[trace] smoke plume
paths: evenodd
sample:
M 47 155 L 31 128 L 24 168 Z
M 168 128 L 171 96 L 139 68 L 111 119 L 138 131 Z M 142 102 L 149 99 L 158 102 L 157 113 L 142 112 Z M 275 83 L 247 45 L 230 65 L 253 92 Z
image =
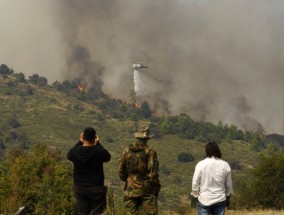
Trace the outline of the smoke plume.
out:
M 85 85 L 91 86 L 95 85 L 115 97 L 122 99 L 127 98 L 133 89 L 133 75 L 132 64 L 141 61 L 150 66 L 148 70 L 140 71 L 148 77 L 143 86 L 149 92 L 142 98 L 148 101 L 152 109 L 162 113 L 177 114 L 183 112 L 188 113 L 193 119 L 236 124 L 244 129 L 284 133 L 284 97 L 282 97 L 284 76 L 284 31 L 282 27 L 283 19 L 284 2 L 280 0 L 269 1 L 265 0 L 175 0 L 138 1 L 114 0 L 87 0 L 83 1 L 67 0 L 43 0 L 40 4 L 33 0 L 26 0 L 24 4 L 19 1 L 1 0 L 3 11 L 0 16 L 0 25 L 6 37 L 5 43 L 1 44 L 0 60 L 12 66 L 16 65 L 20 68 L 27 68 L 47 77 L 51 80 L 81 78 Z M 9 43 L 13 38 L 9 34 L 17 32 L 19 36 L 27 30 L 31 31 L 16 39 L 30 44 L 30 49 L 23 50 L 22 46 Z M 34 57 L 21 63 L 16 63 L 24 51 Z M 33 33 L 44 32 L 47 37 L 35 37 Z M 21 19 L 20 15 L 24 16 L 27 23 L 19 23 L 14 20 Z M 23 10 L 29 10 L 37 12 L 23 14 Z M 37 54 L 41 49 L 45 50 L 44 54 Z M 9 12 L 14 14 L 8 17 Z M 24 5 L 23 9 L 19 4 Z

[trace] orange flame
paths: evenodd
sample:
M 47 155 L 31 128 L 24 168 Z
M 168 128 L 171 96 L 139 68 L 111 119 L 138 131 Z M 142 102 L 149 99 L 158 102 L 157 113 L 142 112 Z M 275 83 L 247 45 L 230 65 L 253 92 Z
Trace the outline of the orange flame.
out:
M 130 105 L 131 105 L 131 103 L 128 99 L 127 101 L 126 99 L 125 104 Z
M 81 85 L 80 83 L 78 86 L 78 88 L 80 92 L 84 92 L 84 89 Z

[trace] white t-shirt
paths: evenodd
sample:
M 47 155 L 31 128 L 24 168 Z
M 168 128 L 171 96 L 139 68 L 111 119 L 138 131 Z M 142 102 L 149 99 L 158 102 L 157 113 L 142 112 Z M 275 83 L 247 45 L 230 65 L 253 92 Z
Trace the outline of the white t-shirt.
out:
M 201 161 L 196 165 L 194 174 L 192 182 L 192 191 L 191 195 L 198 198 L 198 199 L 203 205 L 208 206 L 216 203 L 221 202 L 226 200 L 226 196 L 228 196 L 233 193 L 232 185 L 231 170 L 230 166 L 227 162 L 217 158 L 211 157 L 213 158 L 207 158 Z

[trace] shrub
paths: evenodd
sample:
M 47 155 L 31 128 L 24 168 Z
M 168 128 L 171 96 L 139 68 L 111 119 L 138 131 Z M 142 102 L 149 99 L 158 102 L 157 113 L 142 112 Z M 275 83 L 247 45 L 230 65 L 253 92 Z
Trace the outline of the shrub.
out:
M 171 173 L 171 172 L 167 166 L 164 165 L 160 167 L 160 170 L 161 174 L 165 175 L 166 176 L 170 175 Z
M 182 182 L 182 180 L 178 177 L 177 176 L 173 179 L 173 183 L 176 184 L 181 184 Z
M 3 75 L 8 75 L 10 72 L 10 70 L 8 66 L 4 64 L 1 64 L 0 69 L 0 74 Z
M 23 213 L 26 214 L 73 214 L 75 200 L 72 193 L 72 181 L 70 173 L 72 167 L 62 162 L 62 155 L 59 151 L 48 148 L 43 145 L 36 145 L 31 151 L 27 152 L 17 147 L 9 151 L 4 162 L 0 163 L 1 167 L 0 172 L 0 206 L 2 214 L 14 214 L 21 206 L 25 206 Z
M 241 170 L 242 168 L 240 164 L 237 160 L 232 160 L 228 162 L 230 163 L 229 164 L 231 168 L 231 169 L 236 170 Z
M 147 102 L 145 101 L 144 101 L 141 106 L 141 108 L 140 112 L 142 117 L 145 118 L 150 118 L 151 116 L 151 111 L 149 106 Z
M 115 142 L 114 141 L 111 137 L 107 137 L 105 138 L 106 142 L 111 143 Z
M 20 126 L 20 124 L 17 119 L 16 116 L 12 115 L 14 116 L 12 116 L 8 119 L 7 124 L 10 128 L 16 128 Z
M 178 154 L 178 162 L 187 163 L 185 162 L 190 162 L 194 161 L 194 158 L 192 154 L 184 152 L 182 152 Z
M 138 118 L 137 114 L 133 113 L 130 115 L 130 119 L 133 121 L 138 121 L 139 118 Z
M 41 77 L 37 74 L 33 74 L 32 76 L 29 76 L 29 81 L 33 84 L 37 84 L 35 85 L 41 86 L 43 87 L 47 85 L 48 83 L 47 79 L 45 77 Z
M 6 146 L 2 138 L 0 140 L 0 151 L 2 148 L 2 150 L 6 149 Z
M 25 78 L 25 75 L 24 74 L 20 72 L 19 74 L 16 74 L 16 80 L 20 83 L 26 83 L 27 82 Z
M 29 84 L 26 89 L 27 96 L 28 95 L 33 95 L 34 94 L 34 90 L 33 89 Z
M 241 204 L 245 207 L 250 208 L 254 208 L 258 207 L 268 209 L 266 208 L 280 209 L 284 209 L 284 160 L 284 152 L 273 155 L 261 155 L 260 160 L 258 164 L 252 173 L 253 177 L 248 180 L 244 183 L 244 187 L 241 193 Z

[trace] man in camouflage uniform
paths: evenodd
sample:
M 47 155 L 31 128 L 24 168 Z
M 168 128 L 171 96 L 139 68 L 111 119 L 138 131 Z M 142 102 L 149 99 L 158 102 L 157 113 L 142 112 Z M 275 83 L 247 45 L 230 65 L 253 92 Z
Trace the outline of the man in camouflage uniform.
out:
M 140 210 L 144 214 L 150 215 L 154 215 L 158 214 L 157 200 L 158 196 L 161 186 L 160 184 L 158 170 L 159 172 L 159 164 L 156 151 L 151 147 L 146 144 L 150 138 L 150 131 L 148 126 L 141 126 L 138 131 L 138 133 L 133 134 L 137 139 L 135 143 L 128 146 L 124 151 L 119 162 L 119 175 L 122 181 L 125 181 L 124 194 L 124 201 L 126 210 L 128 215 L 138 215 Z

